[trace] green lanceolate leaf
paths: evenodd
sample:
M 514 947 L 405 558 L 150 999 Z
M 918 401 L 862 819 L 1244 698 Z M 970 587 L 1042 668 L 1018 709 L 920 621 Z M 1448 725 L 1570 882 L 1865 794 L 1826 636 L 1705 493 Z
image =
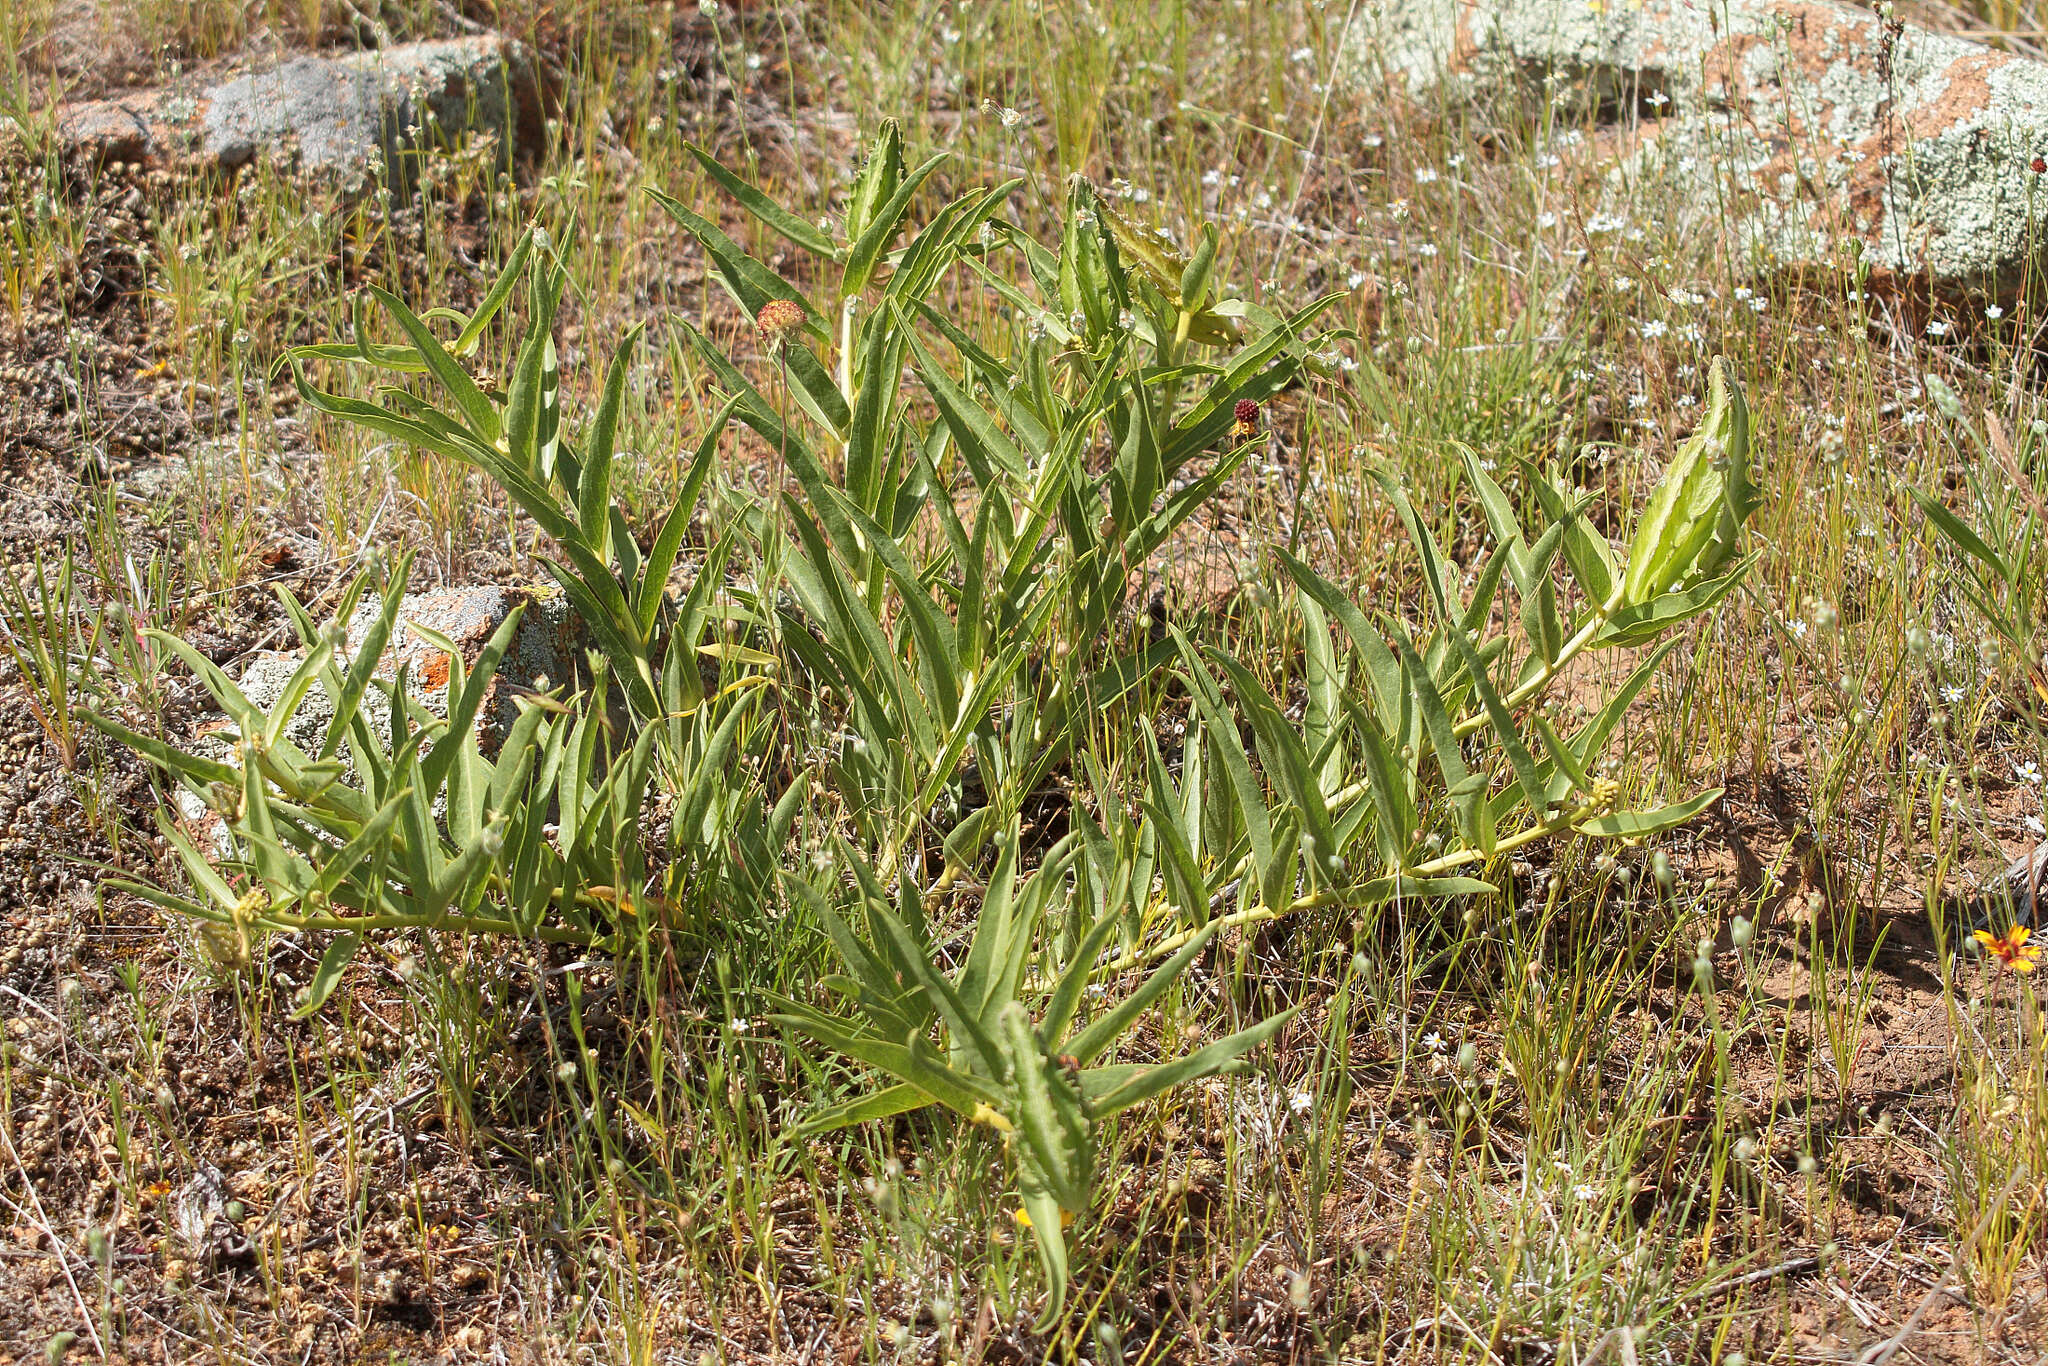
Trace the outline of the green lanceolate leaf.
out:
M 1110 1048 L 1121 1035 L 1130 1029 L 1149 1006 L 1175 982 L 1188 966 L 1208 945 L 1222 924 L 1216 920 L 1199 931 L 1169 959 L 1154 970 L 1134 993 L 1067 1041 L 1066 1051 L 1085 1067 Z
M 1596 640 L 1602 645 L 1632 645 L 1655 639 L 1679 623 L 1710 610 L 1729 595 L 1756 561 L 1757 555 L 1753 553 L 1738 562 L 1724 575 L 1677 590 L 1666 592 L 1641 603 L 1634 603 L 1617 611 L 1602 629 Z
M 1468 481 L 1495 540 L 1509 561 L 1507 566 L 1519 592 L 1525 596 L 1530 592 L 1531 575 L 1527 563 L 1527 548 L 1524 531 L 1505 494 L 1484 466 L 1475 452 L 1462 444 L 1456 444 Z
M 1267 1041 L 1293 1018 L 1299 1007 L 1280 1013 L 1172 1061 L 1151 1066 L 1133 1076 L 1094 1104 L 1093 1111 L 1098 1119 L 1108 1117 L 1174 1087 L 1210 1075 Z
M 924 162 L 901 181 L 860 230 L 847 250 L 840 292 L 842 298 L 856 298 L 865 290 L 889 245 L 898 234 L 918 188 L 945 160 L 945 154 L 938 154 Z
M 485 443 L 495 442 L 499 433 L 499 418 L 496 406 L 479 388 L 452 355 L 440 345 L 420 319 L 397 297 L 372 284 L 370 291 L 406 333 L 421 356 L 427 369 L 447 391 L 471 429 Z
M 1940 501 L 1908 484 L 1907 492 L 1941 534 L 1954 545 L 1989 568 L 2001 580 L 2010 584 L 2017 577 L 2008 567 L 2004 559 L 1973 529 Z
M 889 1042 L 861 1031 L 849 1022 L 826 1015 L 802 1003 L 781 999 L 779 1013 L 769 1016 L 775 1023 L 807 1034 L 832 1048 L 912 1086 L 936 1102 L 963 1116 L 972 1116 L 980 1105 L 999 1106 L 1005 1099 L 1002 1093 L 977 1077 L 944 1065 L 921 1039 L 914 1038 L 904 1044 Z
M 611 470 L 621 407 L 632 356 L 642 328 L 630 328 L 612 356 L 600 404 L 582 454 L 582 463 L 576 492 L 578 527 L 594 558 L 602 562 L 611 555 Z
M 1516 729 L 1513 717 L 1493 683 L 1486 667 L 1462 629 L 1448 624 L 1446 635 L 1464 664 L 1468 677 L 1479 696 L 1498 743 L 1508 758 L 1526 799 L 1533 804 L 1541 804 L 1545 790 L 1534 759 Z
M 798 1126 L 799 1135 L 807 1137 L 860 1124 L 888 1118 L 931 1106 L 937 1102 L 928 1094 L 910 1083 L 898 1083 L 847 1101 L 824 1107 L 811 1113 Z
M 741 399 L 732 395 L 720 406 L 697 446 L 681 490 L 656 535 L 643 565 L 634 612 L 642 639 L 652 639 L 670 575 L 716 459 L 718 443 Z
M 873 142 L 854 187 L 847 211 L 845 229 L 849 240 L 859 238 L 876 218 L 884 204 L 894 195 L 900 184 L 902 172 L 902 139 L 899 125 L 893 120 L 884 120 Z
M 784 208 L 763 192 L 736 176 L 705 150 L 693 143 L 683 144 L 704 171 L 724 189 L 739 204 L 772 230 L 794 245 L 828 260 L 839 260 L 839 249 L 824 231 Z
M 1574 828 L 1589 835 L 1629 838 L 1638 838 L 1683 825 L 1722 797 L 1722 789 L 1717 788 L 1702 793 L 1687 801 L 1645 811 L 1614 813 L 1590 818 L 1577 824 Z
M 1582 591 L 1591 602 L 1605 604 L 1613 598 L 1620 572 L 1606 538 L 1583 517 L 1583 508 L 1590 499 L 1569 500 L 1562 488 L 1532 466 L 1526 466 L 1528 485 L 1550 522 L 1564 524 L 1562 544 L 1565 557 Z
M 323 954 L 304 992 L 304 998 L 292 1013 L 294 1019 L 306 1019 L 318 1011 L 339 984 L 345 970 L 361 946 L 361 936 L 354 932 L 344 932 L 337 935 Z
M 1019 1101 L 1013 1120 L 1025 1144 L 1025 1164 L 1033 1169 L 1038 1182 L 1070 1214 L 1079 1215 L 1086 1210 L 1095 1157 L 1090 1125 L 1079 1083 L 1079 1067 L 1048 1055 L 1021 1002 L 1011 1002 L 1001 1011 L 997 1024 L 1010 1064 Z

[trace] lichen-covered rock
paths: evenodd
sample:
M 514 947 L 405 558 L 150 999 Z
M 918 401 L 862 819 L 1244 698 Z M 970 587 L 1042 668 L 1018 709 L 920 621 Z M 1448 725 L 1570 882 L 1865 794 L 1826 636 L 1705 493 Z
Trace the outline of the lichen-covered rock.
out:
M 487 642 L 521 604 L 526 608 L 477 715 L 479 748 L 493 755 L 518 714 L 517 693 L 530 688 L 588 681 L 581 662 L 587 634 L 565 596 L 551 585 L 539 588 L 472 586 L 406 595 L 377 673 L 388 681 L 405 665 L 408 693 L 433 714 L 446 717 L 452 671 L 447 653 L 412 627 L 414 622 L 445 637 L 460 649 L 465 669 L 473 668 Z M 237 684 L 250 702 L 265 713 L 279 702 L 290 679 L 304 657 L 302 652 L 268 651 L 249 659 Z M 332 700 L 317 682 L 305 695 L 282 734 L 308 755 L 317 753 L 334 714 Z M 175 799 L 198 846 L 223 860 L 235 852 L 227 827 L 199 794 L 181 789 Z M 374 596 L 359 605 L 346 624 L 339 665 L 346 669 L 382 606 Z M 200 736 L 195 750 L 224 762 L 237 763 L 233 723 L 215 723 Z M 388 694 L 373 685 L 364 696 L 361 712 L 386 743 L 391 732 Z
M 451 663 L 446 653 L 413 628 L 414 622 L 449 639 L 460 648 L 465 668 L 473 667 L 485 645 L 514 609 L 523 603 L 526 609 L 479 714 L 479 739 L 488 754 L 517 717 L 515 694 L 544 680 L 553 685 L 576 679 L 584 640 L 581 622 L 559 590 L 477 586 L 407 594 L 378 672 L 388 680 L 406 665 L 409 692 L 435 714 L 446 716 Z M 249 660 L 239 681 L 244 694 L 261 710 L 274 706 L 303 655 L 268 651 Z M 318 686 L 309 692 L 284 734 L 308 753 L 317 750 L 333 714 L 331 701 Z M 381 607 L 374 599 L 364 602 L 345 625 L 344 667 L 360 644 Z M 388 734 L 388 710 L 383 693 L 373 687 L 365 699 L 365 712 L 380 732 Z
M 1883 19 L 1870 11 L 1824 0 L 1618 0 L 1597 9 L 1583 0 L 1388 0 L 1377 20 L 1361 23 L 1346 57 L 1351 78 L 1427 93 L 1525 90 L 1549 98 L 1559 89 L 1642 116 L 1643 145 L 1623 177 L 1653 177 L 1674 212 L 1710 215 L 1734 229 L 1765 259 L 1801 264 L 1837 258 L 1839 245 L 1855 241 L 1876 277 L 1925 277 L 1939 285 L 1999 288 L 2014 282 L 2042 234 L 2029 223 L 2048 206 L 2048 181 L 2030 169 L 2035 156 L 2048 153 L 2048 64 Z
M 533 63 L 521 44 L 495 35 L 414 43 L 338 57 L 305 56 L 203 87 L 169 87 L 67 106 L 59 112 L 58 127 L 67 150 L 76 156 L 136 162 L 190 162 L 227 169 L 262 158 L 344 178 L 358 178 L 382 164 L 398 176 L 406 150 L 448 142 L 467 132 L 490 132 L 500 137 L 508 151 L 539 137 L 543 119 Z

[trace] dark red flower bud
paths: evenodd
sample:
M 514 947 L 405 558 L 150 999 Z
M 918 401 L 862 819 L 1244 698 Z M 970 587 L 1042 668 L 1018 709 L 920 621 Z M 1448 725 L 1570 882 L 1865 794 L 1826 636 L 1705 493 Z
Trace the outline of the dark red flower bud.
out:
M 1234 423 L 1232 431 L 1234 437 L 1241 440 L 1247 439 L 1257 433 L 1260 415 L 1260 407 L 1256 401 L 1249 399 L 1241 399 L 1236 402 L 1234 409 Z
M 2036 155 L 2030 163 L 2030 169 L 2037 175 L 2048 173 L 2048 158 Z

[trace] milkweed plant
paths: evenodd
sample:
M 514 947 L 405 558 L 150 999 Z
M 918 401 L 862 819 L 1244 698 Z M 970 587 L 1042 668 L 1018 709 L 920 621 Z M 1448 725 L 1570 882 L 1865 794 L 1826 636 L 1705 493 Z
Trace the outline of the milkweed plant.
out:
M 1279 918 L 1497 894 L 1505 856 L 1543 839 L 1639 840 L 1692 818 L 1717 792 L 1631 809 L 1603 763 L 1618 726 L 1693 619 L 1720 604 L 1749 567 L 1741 532 L 1756 502 L 1743 393 L 1717 360 L 1705 418 L 1665 471 L 1623 546 L 1612 545 L 1587 514 L 1591 498 L 1533 464 L 1512 471 L 1536 526 L 1471 452 L 1457 458 L 1494 547 L 1468 587 L 1393 470 L 1373 472 L 1419 563 L 1420 613 L 1359 600 L 1302 558 L 1277 550 L 1307 696 L 1297 707 L 1199 631 L 1130 609 L 1145 575 L 1261 447 L 1276 398 L 1337 383 L 1324 297 L 1280 313 L 1232 294 L 1216 226 L 1179 244 L 1074 179 L 1045 241 L 1010 221 L 1020 180 L 937 199 L 941 157 L 909 166 L 893 124 L 875 138 L 835 231 L 805 219 L 693 148 L 720 206 L 650 191 L 751 323 L 729 349 L 688 319 L 664 319 L 678 353 L 716 392 L 677 499 L 650 530 L 636 527 L 612 489 L 626 394 L 649 374 L 637 328 L 612 350 L 590 412 L 570 414 L 554 329 L 570 276 L 550 235 L 530 229 L 473 313 L 366 290 L 351 337 L 292 353 L 298 391 L 319 413 L 485 475 L 541 536 L 543 565 L 586 632 L 587 668 L 514 694 L 516 719 L 487 737 L 484 706 L 517 620 L 467 663 L 453 643 L 445 707 L 429 708 L 379 661 L 403 614 L 404 560 L 362 576 L 341 601 L 376 605 L 355 645 L 287 598 L 304 661 L 267 710 L 186 642 L 162 636 L 230 720 L 227 736 L 180 747 L 102 711 L 87 718 L 143 755 L 186 794 L 159 817 L 183 879 L 121 886 L 198 922 L 244 961 L 264 934 L 318 930 L 328 945 L 296 1008 L 317 1011 L 376 936 L 508 936 L 634 960 L 645 944 L 772 908 L 825 936 L 844 968 L 778 1001 L 786 1043 L 856 1063 L 881 1084 L 811 1115 L 813 1132 L 935 1107 L 1000 1139 L 1057 1317 L 1069 1285 L 1068 1238 L 1088 1215 L 1104 1127 L 1119 1111 L 1243 1061 L 1290 1023 L 1285 1012 L 1169 1058 L 1144 1033 L 1151 1008 L 1221 936 Z M 1635 646 L 1634 666 L 1589 719 L 1568 731 L 1550 689 L 1576 659 Z M 801 269 L 775 270 L 721 228 L 738 213 L 786 244 Z M 718 476 L 743 446 L 787 477 L 769 498 Z M 502 389 L 479 377 L 478 351 L 491 327 L 512 328 Z M 1101 717 L 1131 716 L 1128 764 L 1097 763 Z M 1050 798 L 1065 802 L 1064 835 L 1048 841 L 1025 812 Z M 322 386 L 338 367 L 381 379 L 368 400 Z M 330 718 L 312 741 L 290 723 L 317 690 Z M 1186 730 L 1169 740 L 1147 717 L 1163 704 L 1185 706 Z

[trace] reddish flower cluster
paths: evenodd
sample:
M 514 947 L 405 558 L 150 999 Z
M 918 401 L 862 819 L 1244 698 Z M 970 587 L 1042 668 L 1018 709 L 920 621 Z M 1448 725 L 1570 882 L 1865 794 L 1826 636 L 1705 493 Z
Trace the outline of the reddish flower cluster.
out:
M 785 299 L 776 299 L 764 304 L 756 318 L 756 324 L 761 333 L 771 341 L 778 341 L 786 334 L 803 324 L 805 317 L 804 311 L 800 305 Z
M 1261 409 L 1256 401 L 1249 399 L 1241 399 L 1236 402 L 1234 409 L 1234 424 L 1232 430 L 1233 439 L 1246 440 L 1257 434 Z

